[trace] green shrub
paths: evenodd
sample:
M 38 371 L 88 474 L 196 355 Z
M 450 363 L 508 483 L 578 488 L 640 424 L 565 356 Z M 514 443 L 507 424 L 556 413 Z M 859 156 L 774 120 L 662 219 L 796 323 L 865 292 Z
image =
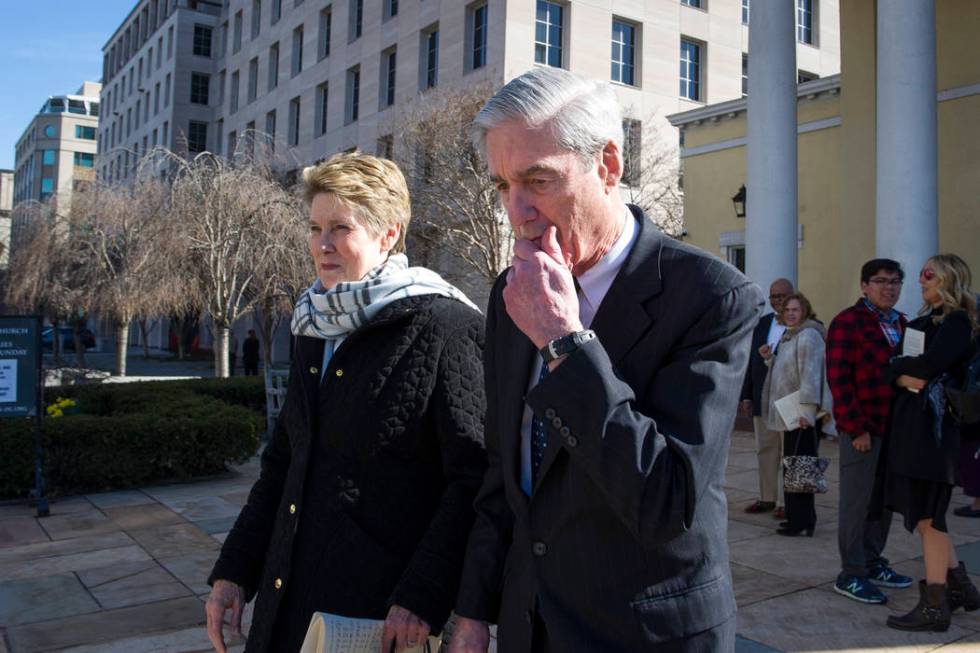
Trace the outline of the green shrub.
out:
M 149 382 L 48 388 L 44 396 L 49 404 L 57 397 L 69 397 L 78 402 L 77 413 L 43 420 L 46 477 L 50 494 L 66 494 L 132 487 L 163 480 L 183 480 L 224 471 L 226 462 L 242 463 L 256 452 L 265 417 L 250 406 L 264 405 L 264 389 L 259 379 L 211 379 L 202 381 Z M 33 471 L 34 432 L 32 420 L 0 420 L 0 498 L 23 497 L 34 484 Z M 262 397 L 261 404 L 256 400 L 255 387 Z

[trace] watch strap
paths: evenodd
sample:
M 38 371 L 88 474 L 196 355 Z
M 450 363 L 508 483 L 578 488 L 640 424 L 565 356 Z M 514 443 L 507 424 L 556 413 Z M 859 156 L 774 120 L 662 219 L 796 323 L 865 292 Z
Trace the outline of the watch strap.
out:
M 569 354 L 577 350 L 585 343 L 596 338 L 595 332 L 591 330 L 582 330 L 555 339 L 550 342 L 539 350 L 543 360 L 544 364 L 548 364 L 564 355 Z

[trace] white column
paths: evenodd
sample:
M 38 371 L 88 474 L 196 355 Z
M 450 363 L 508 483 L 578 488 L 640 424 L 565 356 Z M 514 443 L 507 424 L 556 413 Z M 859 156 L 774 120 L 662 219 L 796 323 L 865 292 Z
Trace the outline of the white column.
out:
M 747 153 L 746 270 L 749 278 L 767 289 L 772 281 L 780 277 L 789 278 L 796 286 L 797 276 L 797 125 L 796 32 L 795 3 L 788 0 L 764 0 L 752 3 L 749 30 L 749 63 L 747 109 Z
M 922 303 L 913 279 L 926 259 L 938 251 L 937 164 L 937 114 L 935 0 L 889 0 L 877 3 L 876 140 L 876 256 L 899 260 L 907 274 L 908 279 L 897 308 L 913 315 Z

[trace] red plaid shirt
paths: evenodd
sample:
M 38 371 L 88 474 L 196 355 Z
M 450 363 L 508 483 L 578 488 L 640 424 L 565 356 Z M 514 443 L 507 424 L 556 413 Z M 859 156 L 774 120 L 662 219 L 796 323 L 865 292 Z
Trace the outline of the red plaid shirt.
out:
M 833 319 L 828 332 L 826 361 L 828 382 L 833 396 L 833 411 L 838 430 L 856 436 L 866 432 L 879 437 L 885 436 L 893 388 L 884 380 L 883 368 L 896 351 L 889 343 L 882 330 L 877 315 L 860 300 L 854 305 L 844 310 Z M 899 319 L 900 329 L 904 331 L 907 321 L 903 314 Z

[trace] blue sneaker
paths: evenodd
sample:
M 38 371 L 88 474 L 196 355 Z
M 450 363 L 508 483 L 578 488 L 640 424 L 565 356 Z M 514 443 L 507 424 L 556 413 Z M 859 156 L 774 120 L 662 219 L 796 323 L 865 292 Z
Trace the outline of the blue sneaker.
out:
M 840 576 L 836 581 L 834 587 L 834 591 L 842 595 L 862 603 L 871 604 L 886 604 L 887 598 L 871 581 L 855 576 Z
M 871 569 L 868 574 L 869 579 L 878 585 L 891 588 L 909 588 L 913 583 L 913 579 L 907 576 L 901 575 L 896 572 L 887 565 L 880 565 Z

